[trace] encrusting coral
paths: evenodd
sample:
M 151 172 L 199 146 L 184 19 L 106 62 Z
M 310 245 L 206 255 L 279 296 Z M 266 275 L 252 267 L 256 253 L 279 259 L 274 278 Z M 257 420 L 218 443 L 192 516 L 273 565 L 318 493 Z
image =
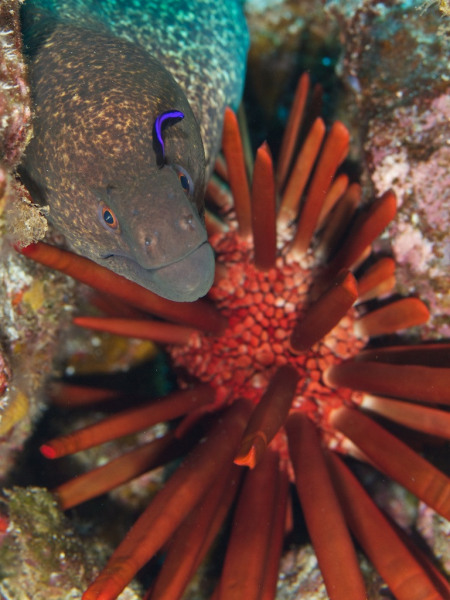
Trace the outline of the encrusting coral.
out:
M 25 67 L 21 51 L 22 43 L 19 22 L 19 1 L 6 0 L 0 4 L 0 318 L 1 324 L 0 349 L 0 476 L 4 476 L 10 469 L 42 410 L 42 387 L 50 372 L 58 343 L 61 326 L 70 319 L 70 298 L 74 285 L 69 278 L 58 275 L 24 260 L 11 248 L 11 243 L 20 240 L 24 245 L 43 238 L 47 230 L 45 211 L 33 205 L 28 192 L 13 174 L 31 134 L 31 109 Z
M 15 0 L 5 0 L 0 7 L 0 148 L 1 162 L 9 167 L 14 167 L 19 162 L 31 133 L 30 122 L 31 113 L 28 86 L 26 81 L 24 60 L 21 53 L 22 43 L 19 22 L 19 2 Z
M 223 145 L 227 168 L 218 167 L 231 186 L 232 200 L 215 181 L 208 189 L 215 208 L 206 221 L 217 256 L 216 281 L 207 299 L 182 305 L 161 298 L 85 259 L 40 242 L 21 249 L 25 256 L 72 276 L 113 297 L 106 317 L 76 317 L 76 324 L 165 343 L 179 372 L 180 389 L 162 399 L 124 410 L 93 425 L 43 444 L 42 451 L 49 458 L 61 457 L 143 429 L 163 421 L 173 421 L 174 427 L 164 436 L 53 490 L 62 508 L 77 505 L 178 456 L 187 456 L 136 522 L 105 567 L 83 595 L 84 600 L 113 600 L 147 561 L 163 548 L 167 551 L 161 571 L 147 597 L 178 599 L 206 554 L 234 500 L 233 523 L 222 572 L 214 598 L 273 598 L 287 517 L 290 513 L 289 482 L 294 482 L 329 596 L 337 600 L 366 598 L 366 593 L 350 531 L 397 598 L 408 600 L 448 597 L 450 587 L 431 560 L 378 508 L 341 457 L 347 455 L 370 465 L 399 483 L 446 518 L 450 518 L 450 480 L 408 444 L 411 435 L 450 438 L 450 417 L 444 406 L 450 402 L 449 343 L 405 345 L 399 337 L 383 344 L 384 337 L 427 322 L 429 309 L 417 298 L 389 297 L 395 284 L 395 265 L 391 258 L 372 256 L 371 245 L 395 215 L 395 194 L 387 192 L 367 207 L 360 210 L 360 188 L 337 170 L 348 150 L 349 132 L 337 121 L 327 133 L 320 117 L 312 123 L 298 152 L 297 141 L 309 85 L 307 76 L 301 78 L 276 173 L 266 143 L 258 149 L 250 189 L 247 180 L 237 122 L 231 110 L 226 115 Z M 59 395 L 67 403 L 73 393 L 87 406 L 107 392 L 61 386 Z
M 7 534 L 0 527 L 0 534 L 5 536 L 5 542 L 0 547 L 1 567 L 0 597 L 10 600 L 70 600 L 81 596 L 82 591 L 95 572 L 97 562 L 102 555 L 98 544 L 86 546 L 73 532 L 68 520 L 59 510 L 54 497 L 46 490 L 38 488 L 14 488 L 4 492 L 0 507 L 1 514 L 6 507 L 8 516 Z M 121 597 L 122 600 L 139 600 L 138 592 L 128 588 Z

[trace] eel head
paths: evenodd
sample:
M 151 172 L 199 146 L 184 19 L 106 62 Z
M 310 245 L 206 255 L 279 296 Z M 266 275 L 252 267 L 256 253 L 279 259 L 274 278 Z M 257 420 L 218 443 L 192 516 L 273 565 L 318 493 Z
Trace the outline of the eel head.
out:
M 204 225 L 205 161 L 199 126 L 183 91 L 167 70 L 140 47 L 102 32 L 87 31 L 58 23 L 30 55 L 30 78 L 35 110 L 33 138 L 28 147 L 23 166 L 24 177 L 33 196 L 50 207 L 50 220 L 74 250 L 168 299 L 179 301 L 192 301 L 207 293 L 214 277 L 214 258 Z

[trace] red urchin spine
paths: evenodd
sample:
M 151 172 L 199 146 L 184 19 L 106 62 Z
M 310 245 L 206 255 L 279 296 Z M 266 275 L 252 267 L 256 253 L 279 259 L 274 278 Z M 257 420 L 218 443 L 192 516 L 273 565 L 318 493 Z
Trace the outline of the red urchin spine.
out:
M 307 525 L 317 556 L 327 589 L 333 591 L 333 598 L 337 600 L 364 600 L 366 596 L 365 588 L 355 550 L 349 534 L 341 507 L 332 483 L 322 450 L 319 436 L 311 420 L 305 414 L 297 413 L 291 415 L 286 425 L 289 443 L 289 453 L 294 467 L 296 486 Z M 342 578 L 342 568 L 345 564 L 346 578 Z
M 83 595 L 83 600 L 114 600 L 138 571 L 162 546 L 204 495 L 223 469 L 230 465 L 248 420 L 251 407 L 246 401 L 236 401 L 217 421 L 202 444 L 197 445 L 184 461 L 182 468 L 178 469 L 148 507 L 138 519 L 111 557 L 104 569 Z

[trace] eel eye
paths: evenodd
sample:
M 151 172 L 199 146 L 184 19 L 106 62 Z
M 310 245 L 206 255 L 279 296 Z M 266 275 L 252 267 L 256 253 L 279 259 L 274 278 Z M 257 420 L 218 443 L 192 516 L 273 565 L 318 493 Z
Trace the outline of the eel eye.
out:
M 173 165 L 174 170 L 177 174 L 180 184 L 187 196 L 193 193 L 194 186 L 193 185 L 192 179 L 188 172 L 182 167 L 178 165 Z
M 102 224 L 106 229 L 113 230 L 118 230 L 119 226 L 118 220 L 114 212 L 106 205 L 101 205 L 100 207 L 99 214 L 100 220 Z
M 186 193 L 189 193 L 190 189 L 190 186 L 189 181 L 186 175 L 182 173 L 180 173 L 179 176 L 179 180 L 181 185 Z
M 118 227 L 118 221 L 114 213 L 106 206 L 102 208 L 102 216 L 104 221 L 110 228 L 115 229 Z

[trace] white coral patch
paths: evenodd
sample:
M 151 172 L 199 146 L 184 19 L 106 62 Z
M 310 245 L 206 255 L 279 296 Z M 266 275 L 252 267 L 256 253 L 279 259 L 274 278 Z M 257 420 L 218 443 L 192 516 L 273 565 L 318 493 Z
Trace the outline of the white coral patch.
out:
M 393 189 L 397 197 L 398 206 L 402 205 L 403 200 L 405 193 L 411 192 L 407 184 L 410 170 L 407 153 L 405 149 L 401 149 L 395 154 L 391 154 L 385 157 L 377 167 L 372 177 L 378 196 L 384 191 L 388 189 Z
M 433 244 L 428 240 L 422 236 L 422 234 L 409 223 L 400 223 L 398 227 L 398 232 L 392 243 L 394 252 L 397 262 L 403 264 L 407 263 L 411 265 L 416 273 L 424 273 L 428 270 L 429 262 L 433 257 Z

